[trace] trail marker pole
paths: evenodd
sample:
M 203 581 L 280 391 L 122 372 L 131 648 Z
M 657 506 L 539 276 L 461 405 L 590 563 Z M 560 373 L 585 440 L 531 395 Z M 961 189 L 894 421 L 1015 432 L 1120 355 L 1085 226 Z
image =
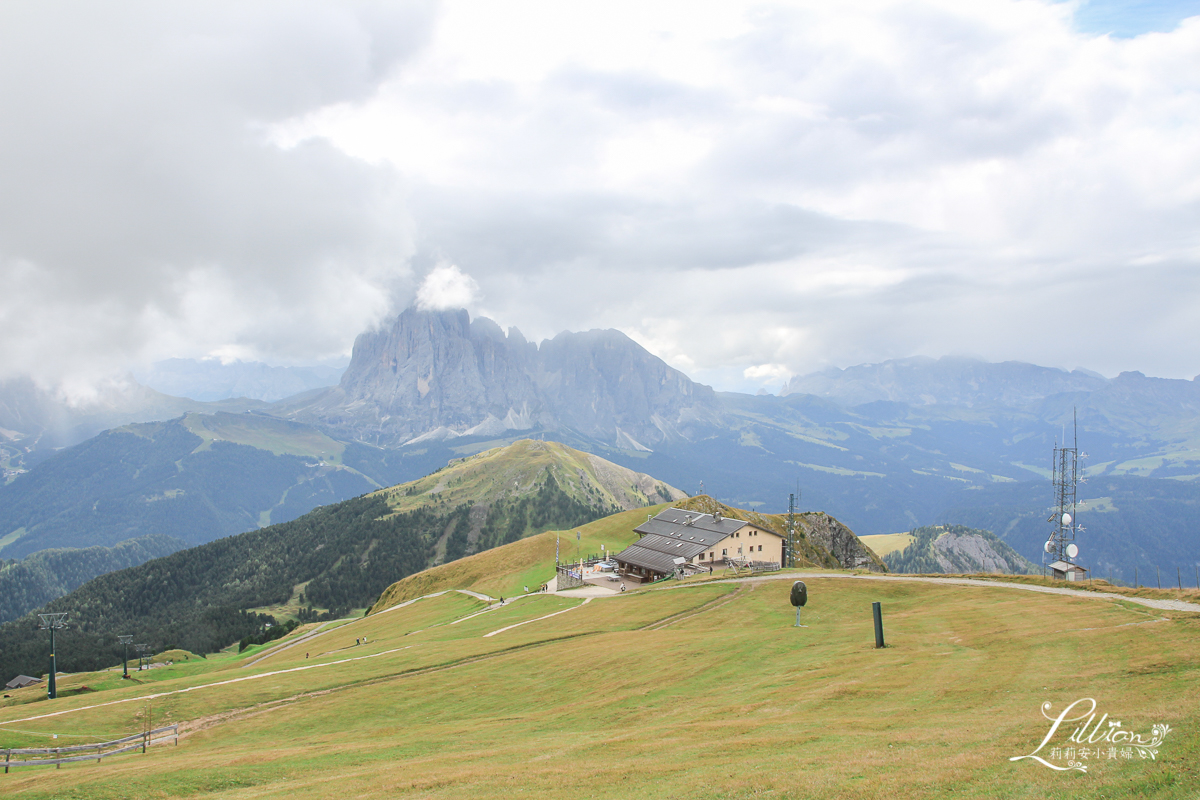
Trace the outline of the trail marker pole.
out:
M 875 641 L 877 650 L 885 647 L 882 618 L 881 606 L 881 602 L 873 602 L 872 607 L 874 621 Z
M 1160 568 L 1156 565 L 1156 572 L 1158 588 L 1161 590 L 1161 572 Z
M 1177 564 L 1177 581 L 1179 590 L 1182 591 L 1181 575 L 1181 571 L 1179 566 Z

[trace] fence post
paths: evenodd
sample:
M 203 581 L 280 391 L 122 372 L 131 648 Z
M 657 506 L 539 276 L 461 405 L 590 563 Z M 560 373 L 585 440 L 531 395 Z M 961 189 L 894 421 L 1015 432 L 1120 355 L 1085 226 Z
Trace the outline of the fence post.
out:
M 11 750 L 6 750 L 5 752 L 6 756 L 5 761 L 5 774 L 9 774 L 9 763 L 11 756 Z
M 61 769 L 61 763 L 58 759 L 59 754 L 59 748 L 54 748 L 54 752 L 56 763 L 56 769 Z

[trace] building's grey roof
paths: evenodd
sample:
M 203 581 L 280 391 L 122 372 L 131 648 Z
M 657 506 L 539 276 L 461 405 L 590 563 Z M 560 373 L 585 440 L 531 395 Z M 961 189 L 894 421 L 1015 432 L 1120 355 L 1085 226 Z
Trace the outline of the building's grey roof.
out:
M 1078 565 L 1059 560 L 1054 562 L 1049 565 L 1050 568 L 1061 572 L 1074 571 L 1088 571 Z
M 6 684 L 6 688 L 11 689 L 22 688 L 34 684 L 42 682 L 41 678 L 36 678 L 24 675 L 18 675 Z
M 614 557 L 618 563 L 640 567 L 664 574 L 671 573 L 675 568 L 674 560 L 677 556 L 667 553 L 640 547 L 635 543 Z
M 703 547 L 711 547 L 749 524 L 745 521 L 674 508 L 667 508 L 651 519 L 634 529 L 637 533 L 645 535 L 656 535 L 699 544 Z

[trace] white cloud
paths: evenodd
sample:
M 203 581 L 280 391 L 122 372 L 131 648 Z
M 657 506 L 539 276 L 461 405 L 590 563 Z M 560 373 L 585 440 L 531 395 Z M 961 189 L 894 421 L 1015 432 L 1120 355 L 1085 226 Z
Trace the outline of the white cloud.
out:
M 479 286 L 475 280 L 452 264 L 440 264 L 428 273 L 416 291 L 416 306 L 422 310 L 440 310 L 454 308 L 473 308 L 479 298 Z

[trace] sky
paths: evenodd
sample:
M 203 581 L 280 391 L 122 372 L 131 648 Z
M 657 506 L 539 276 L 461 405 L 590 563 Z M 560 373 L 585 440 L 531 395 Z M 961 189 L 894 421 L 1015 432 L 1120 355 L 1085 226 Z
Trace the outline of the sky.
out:
M 0 376 L 31 375 L 46 386 L 84 387 L 168 356 L 257 360 L 279 365 L 344 361 L 357 335 L 407 307 L 464 307 L 539 340 L 566 330 L 617 328 L 695 379 L 727 391 L 777 391 L 791 375 L 915 355 L 960 355 L 1186 379 L 1200 368 L 1200 2 L 1079 1 L 624 2 L 207 2 L 7 3 L 0 6 Z

